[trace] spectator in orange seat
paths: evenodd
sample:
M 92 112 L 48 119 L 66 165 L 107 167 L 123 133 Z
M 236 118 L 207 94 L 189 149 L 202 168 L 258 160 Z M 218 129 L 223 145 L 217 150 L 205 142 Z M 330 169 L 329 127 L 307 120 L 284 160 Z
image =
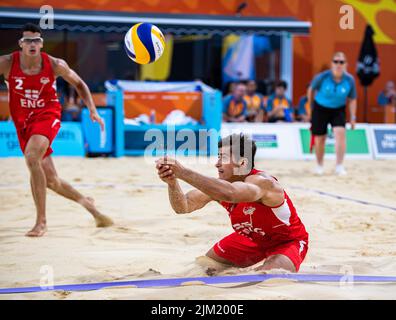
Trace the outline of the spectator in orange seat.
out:
M 291 101 L 285 95 L 287 87 L 287 83 L 284 81 L 279 81 L 276 85 L 275 89 L 275 93 L 269 97 L 268 102 L 267 108 L 268 116 L 268 122 L 293 122 L 293 109 Z
M 243 83 L 239 83 L 235 85 L 232 95 L 224 97 L 223 102 L 223 122 L 242 122 L 246 121 L 247 109 L 246 103 L 243 97 L 246 92 L 246 87 Z
M 264 110 L 263 96 L 259 93 L 256 92 L 257 88 L 257 84 L 255 80 L 248 80 L 246 90 L 247 94 L 243 97 L 247 105 L 247 115 L 246 120 L 249 122 L 263 122 L 264 115 L 265 109 Z

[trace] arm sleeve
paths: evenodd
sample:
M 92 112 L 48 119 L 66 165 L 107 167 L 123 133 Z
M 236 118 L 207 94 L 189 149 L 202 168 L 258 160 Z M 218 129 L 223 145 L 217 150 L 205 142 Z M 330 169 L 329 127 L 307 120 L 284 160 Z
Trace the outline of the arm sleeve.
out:
M 356 84 L 354 79 L 351 75 L 350 81 L 351 85 L 351 89 L 349 93 L 348 98 L 352 99 L 356 99 L 357 97 Z
M 273 107 L 273 98 L 269 98 L 268 100 L 267 107 L 267 112 L 268 112 L 272 111 Z
M 319 90 L 320 88 L 321 83 L 323 79 L 323 78 L 325 75 L 324 73 L 320 73 L 316 75 L 313 79 L 310 85 L 313 91 L 314 90 Z

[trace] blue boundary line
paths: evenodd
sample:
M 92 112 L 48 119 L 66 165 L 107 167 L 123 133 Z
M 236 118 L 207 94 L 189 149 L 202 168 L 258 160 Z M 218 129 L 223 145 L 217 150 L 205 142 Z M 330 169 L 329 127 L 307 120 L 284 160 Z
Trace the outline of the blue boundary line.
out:
M 0 289 L 0 294 L 6 294 L 27 293 L 49 291 L 88 291 L 114 287 L 133 287 L 140 288 L 163 287 L 174 287 L 186 285 L 207 285 L 231 283 L 239 283 L 260 282 L 272 279 L 284 279 L 302 282 L 357 283 L 396 283 L 396 276 L 365 276 L 359 275 L 355 276 L 349 275 L 334 275 L 312 274 L 260 274 L 258 275 L 242 275 L 226 276 L 204 277 L 177 278 L 159 279 L 135 280 L 127 281 L 107 282 L 89 283 L 65 285 L 59 285 L 51 287 L 32 287 L 4 288 Z

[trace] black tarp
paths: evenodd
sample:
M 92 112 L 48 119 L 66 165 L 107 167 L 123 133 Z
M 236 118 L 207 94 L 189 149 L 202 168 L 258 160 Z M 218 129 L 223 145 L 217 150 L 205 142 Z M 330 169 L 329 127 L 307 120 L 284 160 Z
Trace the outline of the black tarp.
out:
M 369 25 L 367 25 L 364 36 L 357 64 L 357 75 L 359 78 L 361 84 L 364 88 L 364 121 L 367 122 L 368 95 L 368 91 L 367 89 L 380 74 L 379 63 L 379 59 L 377 53 L 376 47 L 373 38 L 374 32 L 373 28 Z
M 379 65 L 379 61 L 375 44 L 373 39 L 374 31 L 370 25 L 367 25 L 358 60 L 357 65 L 357 74 L 360 80 L 361 85 L 366 87 L 371 85 L 374 80 L 379 76 L 380 72 Z

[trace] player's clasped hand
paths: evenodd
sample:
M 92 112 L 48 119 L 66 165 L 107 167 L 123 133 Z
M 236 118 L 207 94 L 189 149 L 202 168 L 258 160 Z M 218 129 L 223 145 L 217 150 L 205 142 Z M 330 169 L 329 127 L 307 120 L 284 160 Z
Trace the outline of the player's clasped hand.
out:
M 174 159 L 168 157 L 164 157 L 159 159 L 156 161 L 156 167 L 158 171 L 159 176 L 163 181 L 168 183 L 176 178 L 180 178 L 185 170 L 185 169 L 179 162 Z

